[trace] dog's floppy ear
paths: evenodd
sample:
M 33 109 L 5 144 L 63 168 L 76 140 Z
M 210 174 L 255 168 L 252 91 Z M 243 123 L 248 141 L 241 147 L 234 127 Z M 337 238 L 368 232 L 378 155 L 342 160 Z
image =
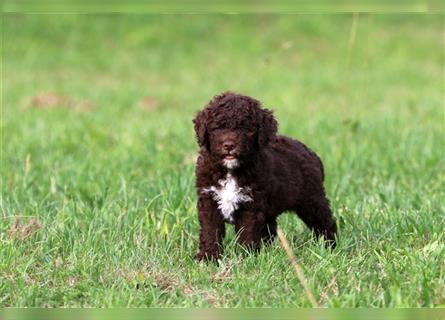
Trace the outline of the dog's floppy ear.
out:
M 201 147 L 205 146 L 208 150 L 209 147 L 208 142 L 208 135 L 206 119 L 207 118 L 204 110 L 199 112 L 198 112 L 196 116 L 193 120 L 197 141 L 200 147 Z
M 262 109 L 259 115 L 258 132 L 258 144 L 261 148 L 266 146 L 269 142 L 275 138 L 277 131 L 277 122 L 274 117 L 272 111 L 267 109 Z

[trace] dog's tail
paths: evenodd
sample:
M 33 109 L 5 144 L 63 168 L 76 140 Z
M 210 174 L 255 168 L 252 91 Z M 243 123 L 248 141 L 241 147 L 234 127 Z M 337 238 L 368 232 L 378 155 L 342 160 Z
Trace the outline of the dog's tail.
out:
M 314 157 L 314 159 L 318 162 L 321 173 L 322 182 L 324 182 L 325 177 L 325 173 L 323 164 L 320 157 L 311 149 L 305 145 L 303 143 L 304 148 Z
M 323 164 L 320 158 L 317 154 L 314 153 L 314 154 L 318 161 L 320 166 L 322 178 L 323 183 L 325 178 L 325 173 Z

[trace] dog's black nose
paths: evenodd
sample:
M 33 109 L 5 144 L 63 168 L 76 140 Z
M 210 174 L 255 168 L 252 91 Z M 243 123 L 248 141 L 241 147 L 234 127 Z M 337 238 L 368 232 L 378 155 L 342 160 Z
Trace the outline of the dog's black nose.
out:
M 227 141 L 223 143 L 223 146 L 224 150 L 229 151 L 233 150 L 235 146 L 233 142 L 231 141 Z

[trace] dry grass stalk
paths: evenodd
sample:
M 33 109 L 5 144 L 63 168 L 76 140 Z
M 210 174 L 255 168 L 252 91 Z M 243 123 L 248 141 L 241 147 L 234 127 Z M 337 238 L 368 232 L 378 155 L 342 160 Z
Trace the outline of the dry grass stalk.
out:
M 286 238 L 282 232 L 280 228 L 277 228 L 277 234 L 280 240 L 282 246 L 286 252 L 296 272 L 298 278 L 300 282 L 306 293 L 306 295 L 314 308 L 320 307 L 319 306 L 312 293 L 310 289 L 309 288 L 308 284 L 301 267 L 300 266 L 295 255 L 294 255 Z
M 141 108 L 149 111 L 153 111 L 157 109 L 159 106 L 159 102 L 154 98 L 149 96 L 145 96 L 139 103 L 139 104 Z
M 346 63 L 347 69 L 348 71 L 350 63 L 352 49 L 355 43 L 358 20 L 359 14 L 356 12 L 354 12 L 352 17 L 352 21 L 349 38 L 348 45 L 347 59 Z
M 77 100 L 70 97 L 60 95 L 52 93 L 46 92 L 40 92 L 31 97 L 29 105 L 35 108 L 42 109 L 68 108 L 74 108 L 78 110 L 85 111 L 91 110 L 95 106 L 92 102 L 84 100 Z
M 30 219 L 28 223 L 25 225 L 21 225 L 21 220 L 19 216 L 16 216 L 14 222 L 11 226 L 8 232 L 9 239 L 17 236 L 17 237 L 24 241 L 26 239 L 30 236 L 36 231 L 41 228 L 41 225 L 38 220 L 34 219 L 35 218 Z
M 320 296 L 319 302 L 320 304 L 324 302 L 326 299 L 328 295 L 328 293 L 332 288 L 335 294 L 337 291 L 336 285 L 337 286 L 336 280 L 336 276 L 334 276 L 326 287 L 325 287 Z
M 357 26 L 358 21 L 359 13 L 355 12 L 353 14 L 352 24 L 351 27 L 349 40 L 348 45 L 349 52 L 351 50 L 355 43 L 356 34 Z

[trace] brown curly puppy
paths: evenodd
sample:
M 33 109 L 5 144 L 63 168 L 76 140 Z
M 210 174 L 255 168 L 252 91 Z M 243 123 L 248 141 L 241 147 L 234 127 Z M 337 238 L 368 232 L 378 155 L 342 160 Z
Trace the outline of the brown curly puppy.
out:
M 336 226 L 323 185 L 324 173 L 320 158 L 311 150 L 302 143 L 287 137 L 277 135 L 277 123 L 270 110 L 262 108 L 260 102 L 250 97 L 226 92 L 213 98 L 205 108 L 197 114 L 193 121 L 200 150 L 196 166 L 196 185 L 198 196 L 198 209 L 201 228 L 199 252 L 195 258 L 199 260 L 206 259 L 218 259 L 222 252 L 222 241 L 225 234 L 225 222 L 234 224 L 240 243 L 254 249 L 258 249 L 262 241 L 271 241 L 276 234 L 276 220 L 278 215 L 285 211 L 294 211 L 318 236 L 323 235 L 334 247 L 335 243 Z

